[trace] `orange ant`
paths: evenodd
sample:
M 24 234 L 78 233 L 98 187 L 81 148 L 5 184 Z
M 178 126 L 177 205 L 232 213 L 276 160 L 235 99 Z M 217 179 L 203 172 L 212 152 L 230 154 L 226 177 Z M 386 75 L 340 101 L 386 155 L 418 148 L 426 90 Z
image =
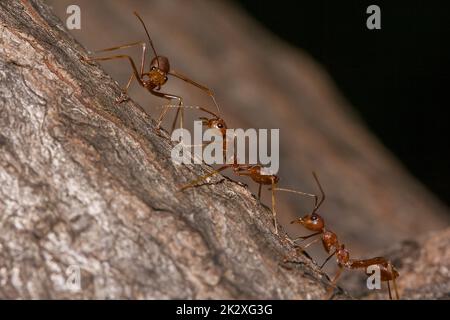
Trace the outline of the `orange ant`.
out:
M 321 240 L 325 250 L 329 255 L 320 267 L 322 269 L 329 260 L 335 255 L 337 263 L 339 268 L 335 276 L 332 280 L 332 285 L 330 289 L 335 288 L 338 279 L 345 268 L 350 269 L 366 269 L 370 266 L 375 265 L 380 269 L 380 280 L 387 282 L 389 294 L 389 298 L 392 299 L 391 289 L 389 281 L 392 281 L 397 299 L 399 298 L 395 279 L 399 276 L 398 272 L 392 264 L 392 263 L 383 257 L 377 257 L 369 259 L 358 260 L 354 259 L 350 259 L 349 251 L 345 248 L 344 244 L 339 243 L 337 235 L 333 232 L 325 228 L 325 223 L 324 218 L 320 216 L 317 212 L 319 208 L 325 200 L 325 194 L 316 174 L 313 172 L 314 178 L 319 188 L 321 195 L 320 201 L 316 195 L 288 189 L 277 188 L 276 191 L 283 191 L 295 193 L 306 196 L 312 196 L 316 200 L 312 212 L 291 222 L 300 224 L 307 229 L 314 232 L 307 236 L 299 237 L 293 240 L 303 239 L 302 241 L 320 234 L 320 238 L 317 238 L 302 248 L 303 250 L 320 240 Z M 366 271 L 366 275 L 372 275 Z
M 113 51 L 138 46 L 142 46 L 142 51 L 141 62 L 139 72 L 134 61 L 129 55 L 116 55 L 107 57 L 87 58 L 82 58 L 86 61 L 103 61 L 117 59 L 128 59 L 132 68 L 132 73 L 125 87 L 122 91 L 121 96 L 116 99 L 116 102 L 120 103 L 128 100 L 128 90 L 133 80 L 136 79 L 140 85 L 149 91 L 153 95 L 170 100 L 174 99 L 178 101 L 179 106 L 183 106 L 183 101 L 181 97 L 173 94 L 165 93 L 159 91 L 163 85 L 167 82 L 169 75 L 178 78 L 199 88 L 208 94 L 212 99 L 218 111 L 219 109 L 214 94 L 209 88 L 196 82 L 174 70 L 170 66 L 169 59 L 164 56 L 158 55 L 156 51 L 148 31 L 144 22 L 137 12 L 134 13 L 141 23 L 145 31 L 154 55 L 150 63 L 150 70 L 144 73 L 146 53 L 146 41 L 141 41 L 101 50 L 94 52 L 95 53 Z M 180 122 L 180 126 L 183 127 L 183 112 L 181 108 L 177 110 L 177 112 L 172 127 L 172 132 L 176 124 L 181 109 Z M 157 129 L 159 132 L 162 121 L 169 108 L 165 108 L 159 116 L 157 123 Z
M 258 199 L 260 199 L 262 185 L 271 185 L 272 195 L 272 211 L 274 222 L 275 232 L 278 236 L 278 228 L 275 207 L 275 193 L 274 191 L 279 180 L 279 177 L 275 175 L 264 175 L 261 171 L 262 167 L 259 165 L 247 165 L 234 163 L 232 164 L 228 164 L 221 167 L 216 170 L 213 170 L 212 172 L 202 176 L 188 184 L 181 187 L 179 191 L 183 191 L 191 187 L 195 187 L 198 183 L 228 168 L 231 168 L 236 175 L 241 176 L 246 176 L 251 178 L 255 182 L 259 185 Z
M 219 131 L 222 137 L 223 144 L 223 148 L 224 160 L 226 156 L 227 144 L 226 134 L 227 128 L 226 122 L 217 114 L 205 108 L 200 106 L 170 105 L 163 105 L 162 108 L 171 108 L 184 109 L 186 108 L 197 109 L 209 114 L 213 117 L 209 118 L 205 117 L 198 117 L 202 122 L 202 124 L 210 129 L 215 129 Z M 187 147 L 195 146 L 196 145 L 191 145 Z M 204 146 L 205 144 L 200 145 Z
M 278 234 L 278 226 L 276 217 L 275 202 L 275 191 L 277 184 L 279 181 L 279 177 L 275 175 L 266 175 L 262 173 L 262 165 L 252 165 L 238 164 L 235 158 L 233 164 L 227 164 L 211 172 L 196 179 L 190 183 L 185 185 L 180 188 L 181 192 L 196 185 L 200 182 L 226 169 L 231 168 L 234 174 L 241 176 L 246 176 L 250 178 L 259 185 L 258 196 L 259 200 L 261 197 L 261 193 L 262 185 L 270 185 L 272 192 L 272 211 L 274 222 L 275 234 Z M 224 156 L 226 153 L 226 134 L 227 126 L 225 122 L 221 117 L 214 113 L 201 107 L 191 107 L 196 108 L 212 115 L 212 118 L 202 117 L 200 118 L 205 126 L 211 129 L 219 129 L 222 135 L 224 146 Z M 170 107 L 176 107 L 175 105 Z

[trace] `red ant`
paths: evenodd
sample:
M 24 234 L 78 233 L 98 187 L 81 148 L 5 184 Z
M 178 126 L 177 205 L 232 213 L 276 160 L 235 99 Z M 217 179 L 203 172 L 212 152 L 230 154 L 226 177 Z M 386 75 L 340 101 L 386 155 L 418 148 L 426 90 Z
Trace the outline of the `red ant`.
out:
M 146 42 L 141 41 L 101 50 L 94 52 L 97 53 L 111 51 L 139 46 L 142 46 L 142 51 L 141 62 L 139 72 L 132 58 L 128 55 L 118 55 L 106 57 L 88 58 L 82 58 L 86 61 L 103 61 L 117 59 L 128 59 L 132 68 L 132 73 L 125 87 L 122 91 L 121 96 L 115 100 L 119 103 L 123 102 L 129 99 L 127 93 L 133 79 L 136 79 L 140 85 L 149 91 L 153 95 L 170 100 L 174 99 L 178 101 L 179 106 L 183 106 L 183 101 L 181 97 L 173 94 L 165 93 L 159 91 L 163 85 L 167 82 L 169 75 L 178 78 L 199 88 L 208 94 L 212 99 L 218 111 L 219 107 L 215 99 L 214 93 L 210 89 L 171 69 L 169 59 L 164 56 L 158 55 L 156 51 L 148 31 L 142 19 L 136 11 L 134 13 L 141 23 L 146 33 L 154 55 L 150 63 L 150 70 L 144 73 L 146 53 Z M 176 124 L 180 111 L 181 110 L 180 121 L 180 126 L 183 127 L 183 111 L 178 108 L 172 127 L 172 132 Z M 169 108 L 165 108 L 161 113 L 157 122 L 157 129 L 159 132 L 162 121 Z
M 316 195 L 288 189 L 277 188 L 276 191 L 283 191 L 295 193 L 302 195 L 311 196 L 315 198 L 315 202 L 314 207 L 311 213 L 290 222 L 300 224 L 307 229 L 314 232 L 307 236 L 299 237 L 294 240 L 300 239 L 304 240 L 319 235 L 321 237 L 312 241 L 302 248 L 303 250 L 320 240 L 321 240 L 325 250 L 329 255 L 320 268 L 322 269 L 329 260 L 335 255 L 337 263 L 339 268 L 335 276 L 332 281 L 331 289 L 335 288 L 338 279 L 345 268 L 350 269 L 367 269 L 367 267 L 374 265 L 378 266 L 380 270 L 381 281 L 387 282 L 389 294 L 389 298 L 392 299 L 391 289 L 389 281 L 392 280 L 397 300 L 399 297 L 395 279 L 399 276 L 398 272 L 392 264 L 392 263 L 383 257 L 378 257 L 362 260 L 350 259 L 349 251 L 345 248 L 344 244 L 339 243 L 337 235 L 333 232 L 325 228 L 325 223 L 324 218 L 320 216 L 317 212 L 319 208 L 325 200 L 325 194 L 316 174 L 313 172 L 314 178 L 319 188 L 321 195 L 320 201 Z M 367 275 L 371 275 L 371 273 L 366 272 Z
M 202 176 L 188 184 L 181 187 L 180 191 L 193 187 L 200 182 L 230 167 L 236 175 L 241 176 L 246 176 L 250 177 L 253 181 L 259 184 L 258 200 L 260 199 L 261 193 L 261 189 L 262 185 L 271 185 L 272 195 L 272 211 L 274 222 L 275 234 L 278 234 L 278 228 L 276 216 L 275 205 L 275 193 L 274 191 L 279 180 L 279 177 L 275 175 L 265 175 L 261 173 L 262 166 L 258 165 L 247 165 L 234 163 L 225 165 L 216 170 L 213 170 L 212 172 Z
M 224 159 L 226 159 L 227 142 L 227 138 L 226 134 L 227 126 L 225 121 L 217 114 L 205 108 L 200 106 L 170 105 L 164 105 L 163 108 L 175 108 L 179 109 L 186 108 L 197 109 L 209 114 L 213 117 L 209 118 L 205 117 L 198 117 L 202 122 L 202 124 L 210 129 L 215 129 L 219 131 L 222 137 L 223 145 L 223 149 Z M 192 147 L 196 145 L 190 145 L 187 147 Z M 205 144 L 200 145 L 205 147 Z
M 252 165 L 238 164 L 234 158 L 234 163 L 224 165 L 216 170 L 213 171 L 196 179 L 190 183 L 181 187 L 180 192 L 194 186 L 200 182 L 228 168 L 232 169 L 233 173 L 239 176 L 246 176 L 250 178 L 259 185 L 258 196 L 260 200 L 261 194 L 262 185 L 270 185 L 272 192 L 272 211 L 274 222 L 275 234 L 278 234 L 278 226 L 276 217 L 275 202 L 275 191 L 277 184 L 279 181 L 279 177 L 275 175 L 266 175 L 262 173 L 262 166 L 258 165 Z M 201 107 L 191 107 L 196 108 L 206 112 L 213 116 L 212 118 L 202 117 L 200 118 L 206 127 L 220 130 L 223 139 L 224 147 L 224 156 L 226 153 L 226 134 L 227 126 L 224 120 L 216 114 Z

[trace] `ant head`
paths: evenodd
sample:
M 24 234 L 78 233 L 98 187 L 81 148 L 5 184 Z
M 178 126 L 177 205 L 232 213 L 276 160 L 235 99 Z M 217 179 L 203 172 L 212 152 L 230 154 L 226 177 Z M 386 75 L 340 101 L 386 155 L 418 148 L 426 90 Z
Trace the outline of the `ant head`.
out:
M 306 215 L 302 218 L 293 221 L 290 223 L 298 223 L 302 225 L 309 230 L 314 231 L 323 231 L 325 224 L 324 220 L 317 212 L 317 211 L 325 199 L 325 194 L 319 181 L 317 175 L 313 171 L 313 175 L 320 190 L 321 194 L 321 198 L 319 201 L 317 196 L 315 196 L 315 204 L 313 209 L 311 213 Z
M 170 65 L 169 61 L 167 57 L 161 56 L 158 55 L 154 46 L 151 38 L 146 26 L 143 20 L 137 12 L 135 10 L 134 14 L 138 19 L 142 25 L 144 29 L 151 47 L 154 55 L 154 57 L 151 62 L 150 67 L 151 70 L 158 70 L 162 73 L 164 77 L 163 80 L 159 81 L 159 85 L 160 85 L 164 84 L 167 80 L 167 74 L 169 73 L 170 69 Z
M 170 69 L 170 64 L 168 58 L 164 56 L 157 56 L 153 58 L 150 65 L 151 70 L 155 70 L 157 69 L 163 73 L 165 75 L 167 75 L 169 73 Z
M 348 250 L 346 250 L 344 245 L 342 244 L 339 249 L 336 250 L 336 256 L 339 264 L 344 265 L 348 262 L 350 258 L 349 259 L 349 254 Z
M 207 127 L 211 129 L 216 129 L 220 130 L 221 134 L 224 136 L 225 136 L 227 128 L 227 126 L 224 120 L 218 117 L 211 118 L 201 117 L 198 119 L 202 120 L 202 124 Z
M 321 231 L 324 229 L 325 223 L 323 218 L 318 214 L 314 212 L 312 214 L 308 214 L 301 218 L 299 218 L 291 222 L 291 224 L 296 223 L 300 224 L 307 229 L 313 231 Z

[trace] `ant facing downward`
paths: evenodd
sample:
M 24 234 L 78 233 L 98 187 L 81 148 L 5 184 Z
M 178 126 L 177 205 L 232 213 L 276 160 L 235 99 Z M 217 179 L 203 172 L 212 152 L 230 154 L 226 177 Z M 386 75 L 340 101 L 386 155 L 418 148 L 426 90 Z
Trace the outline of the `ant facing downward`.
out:
M 363 269 L 367 270 L 367 267 L 374 265 L 379 267 L 380 273 L 380 280 L 387 283 L 389 294 L 389 298 L 392 299 L 391 289 L 389 281 L 392 281 L 397 300 L 399 297 L 395 279 L 399 276 L 398 272 L 392 264 L 392 263 L 383 257 L 377 257 L 369 259 L 355 260 L 357 259 L 350 259 L 349 251 L 345 248 L 344 244 L 339 243 L 337 235 L 333 232 L 325 228 L 325 223 L 324 218 L 317 213 L 319 208 L 325 200 L 325 194 L 316 174 L 312 173 L 319 188 L 321 195 L 320 201 L 316 195 L 288 189 L 277 188 L 278 191 L 285 191 L 314 197 L 315 203 L 312 212 L 291 222 L 300 224 L 307 229 L 314 232 L 310 235 L 296 238 L 295 240 L 302 239 L 302 241 L 318 235 L 320 235 L 320 237 L 307 244 L 302 250 L 321 240 L 325 250 L 329 255 L 320 268 L 323 268 L 328 261 L 334 256 L 336 256 L 336 261 L 339 269 L 332 281 L 332 285 L 331 289 L 335 288 L 338 279 L 345 268 L 350 269 Z M 371 274 L 366 271 L 367 276 Z
M 168 75 L 173 76 L 193 85 L 199 88 L 208 94 L 212 99 L 218 111 L 219 107 L 215 99 L 213 92 L 208 88 L 171 69 L 168 57 L 158 55 L 156 51 L 148 31 L 142 19 L 136 11 L 134 13 L 143 26 L 154 55 L 150 63 L 149 71 L 145 72 L 146 46 L 146 42 L 141 41 L 101 50 L 94 52 L 96 53 L 112 51 L 138 46 L 142 46 L 142 53 L 139 71 L 133 59 L 128 55 L 123 54 L 106 57 L 82 58 L 86 61 L 103 61 L 117 59 L 125 59 L 129 61 L 132 69 L 132 73 L 125 87 L 122 91 L 122 95 L 115 100 L 119 103 L 128 100 L 128 90 L 133 80 L 136 79 L 140 85 L 149 91 L 153 95 L 170 100 L 177 100 L 179 106 L 183 106 L 183 100 L 180 96 L 172 94 L 160 92 L 161 87 L 168 81 Z M 179 115 L 180 113 L 180 126 L 183 127 L 183 108 L 177 109 L 177 112 L 172 127 L 172 132 L 176 124 Z M 157 122 L 157 129 L 159 130 L 162 122 L 169 108 L 166 108 L 162 110 Z
M 250 178 L 259 185 L 258 196 L 259 200 L 261 197 L 261 193 L 262 185 L 266 185 L 271 186 L 272 194 L 272 211 L 274 222 L 275 234 L 278 234 L 278 225 L 276 217 L 275 202 L 275 192 L 277 184 L 279 181 L 279 176 L 273 175 L 263 174 L 261 165 L 254 165 L 238 164 L 235 156 L 233 154 L 233 163 L 224 165 L 216 170 L 213 171 L 196 179 L 190 183 L 183 186 L 179 189 L 182 191 L 195 186 L 200 182 L 205 180 L 213 175 L 218 174 L 222 171 L 229 168 L 232 169 L 233 173 L 239 176 L 246 176 Z M 190 107 L 193 108 L 197 108 L 213 116 L 210 118 L 204 117 L 200 117 L 200 119 L 205 126 L 211 129 L 216 129 L 220 131 L 223 141 L 223 145 L 224 159 L 226 159 L 227 141 L 226 133 L 227 127 L 226 123 L 221 117 L 214 113 L 201 107 Z M 176 106 L 168 106 L 171 107 L 178 107 Z M 179 107 L 184 109 L 184 106 Z

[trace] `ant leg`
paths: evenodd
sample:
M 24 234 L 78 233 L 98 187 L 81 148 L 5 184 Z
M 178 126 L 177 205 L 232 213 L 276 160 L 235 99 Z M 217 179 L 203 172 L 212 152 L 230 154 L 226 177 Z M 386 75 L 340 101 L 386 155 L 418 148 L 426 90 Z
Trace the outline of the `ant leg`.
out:
M 212 115 L 218 119 L 222 119 L 214 113 L 200 106 L 186 106 L 182 104 L 178 104 L 180 105 L 164 105 L 161 107 L 166 108 L 164 107 L 176 108 L 178 109 L 174 120 L 172 124 L 172 132 L 175 128 L 178 115 L 179 117 L 180 112 L 184 112 L 184 110 L 178 110 L 188 108 L 193 109 L 197 109 L 203 111 Z M 223 142 L 224 157 L 225 159 L 226 151 L 226 145 L 227 141 L 226 138 Z M 199 118 L 202 120 L 208 120 L 208 118 L 202 117 Z M 181 127 L 183 127 L 183 119 L 181 119 Z M 183 116 L 183 113 L 180 114 Z
M 276 184 L 273 178 L 272 179 L 272 211 L 274 222 L 275 230 L 275 234 L 278 235 L 278 231 L 277 216 L 275 208 L 275 192 Z M 260 195 L 261 187 L 261 183 L 260 185 L 259 192 L 259 197 Z
M 172 124 L 171 131 L 173 132 L 175 129 L 177 120 L 180 115 L 180 128 L 183 128 L 184 110 L 185 109 L 181 106 L 177 111 L 174 119 Z
M 224 170 L 231 166 L 229 165 L 225 165 L 216 170 L 214 170 L 211 172 L 196 179 L 190 183 L 185 185 L 181 187 L 179 191 L 183 191 L 189 188 L 193 187 L 200 182 L 214 175 L 219 173 Z
M 314 261 L 311 257 L 305 250 L 307 248 L 318 241 L 321 238 L 313 240 L 312 242 L 308 244 L 304 247 L 302 247 L 294 243 L 288 238 L 287 237 L 288 242 L 293 245 L 296 253 L 297 254 L 303 253 L 306 256 L 312 261 Z M 283 257 L 283 262 L 285 263 L 291 261 L 288 259 L 292 258 L 288 255 L 285 255 L 284 259 Z
M 180 115 L 180 127 L 182 130 L 183 126 L 184 112 L 184 108 L 181 108 Z
M 114 55 L 116 56 L 92 58 L 88 58 L 90 59 L 82 58 L 86 61 L 104 61 L 116 59 L 126 59 L 129 61 L 133 71 L 133 75 L 130 78 L 127 84 L 126 89 L 127 90 L 130 85 L 134 75 L 141 85 L 143 85 L 140 75 L 133 60 L 130 56 L 126 55 Z M 120 98 L 119 96 L 119 100 L 122 98 L 122 94 Z
M 164 117 L 167 112 L 168 112 L 169 108 L 167 107 L 165 107 L 160 114 L 157 121 L 157 125 L 156 130 L 159 132 L 161 128 L 161 124 Z
M 298 254 L 302 253 L 307 255 L 310 259 L 310 257 L 306 252 L 305 250 L 310 246 L 313 244 L 314 244 L 320 240 L 322 238 L 319 238 L 315 239 L 303 247 L 299 246 L 300 245 L 295 245 L 295 249 L 297 254 Z M 284 261 L 287 261 L 285 257 Z
M 172 124 L 171 131 L 172 133 L 175 129 L 176 124 L 180 111 L 181 111 L 181 107 L 180 109 L 179 107 L 176 113 L 175 117 Z M 182 128 L 182 125 L 181 126 Z
M 306 240 L 311 237 L 318 235 L 322 233 L 321 231 L 314 233 L 307 236 L 300 236 L 294 239 L 293 241 L 298 241 L 296 240 L 302 239 L 302 241 Z
M 395 278 L 393 278 L 392 282 L 393 280 L 394 291 L 396 295 L 396 299 L 399 300 L 400 300 L 398 291 Z
M 387 284 L 389 296 L 389 300 L 392 300 L 392 296 L 391 291 L 389 280 L 388 279 Z
M 218 113 L 220 113 L 220 109 L 218 104 L 216 101 L 215 96 L 212 90 L 203 85 L 200 84 L 192 80 L 186 76 L 173 70 L 172 70 L 168 72 L 168 74 L 180 79 L 190 84 L 191 84 L 204 91 L 211 97 L 216 108 Z M 174 122 L 176 122 L 178 115 L 179 112 L 180 114 L 180 123 L 181 129 L 183 126 L 183 122 L 184 110 L 179 110 L 175 119 Z
M 320 267 L 321 270 L 326 264 L 336 253 L 336 251 L 335 251 L 331 254 L 330 254 L 322 264 Z
M 115 47 L 108 48 L 92 52 L 95 54 L 103 52 L 116 51 L 114 50 L 124 49 L 140 45 L 141 47 L 142 45 L 142 54 L 141 59 L 140 74 L 142 75 L 144 71 L 145 60 L 146 52 L 146 43 L 143 41 L 138 41 L 140 42 L 136 42 L 119 46 Z M 89 61 L 93 61 L 97 59 L 93 58 L 90 58 L 86 60 Z
M 300 248 L 300 251 L 305 251 L 308 247 L 317 242 L 320 240 L 321 240 L 321 238 L 317 238 L 307 244 L 303 247 Z
M 121 95 L 116 99 L 116 103 L 121 103 L 125 101 L 129 100 L 127 93 L 133 79 L 136 77 L 140 82 L 142 84 L 140 79 L 144 71 L 145 60 L 146 54 L 146 43 L 142 41 L 138 42 L 127 44 L 120 46 L 104 49 L 93 52 L 96 53 L 105 52 L 128 48 L 140 45 L 142 46 L 142 53 L 141 58 L 140 73 L 138 74 L 135 66 L 130 57 L 128 57 L 131 63 L 133 68 L 133 72 L 128 81 L 126 87 L 122 91 Z M 107 58 L 109 57 L 103 57 L 98 58 L 82 58 L 86 61 L 96 61 L 96 60 L 100 61 L 111 60 Z M 115 56 L 115 57 L 119 58 L 119 56 Z M 114 58 L 114 56 L 109 58 Z
M 151 93 L 159 97 L 161 97 L 170 100 L 175 99 L 179 101 L 178 106 L 179 106 L 181 110 L 183 106 L 183 102 L 181 97 L 175 95 L 159 92 L 154 90 L 150 90 Z M 166 105 L 158 118 L 157 123 L 157 130 L 160 130 L 162 121 L 164 117 L 168 111 L 171 106 L 170 105 Z
M 327 300 L 331 299 L 333 292 L 336 287 L 337 281 L 341 275 L 344 269 L 343 270 L 343 266 L 339 266 L 339 268 L 336 274 L 331 283 L 332 283 L 330 287 L 327 291 L 327 296 L 326 300 Z
M 178 119 L 180 112 L 184 112 L 184 110 L 180 110 L 186 108 L 197 109 L 205 111 L 209 113 L 211 112 L 207 110 L 202 107 L 198 106 L 186 106 L 181 103 L 182 104 L 174 105 L 164 105 L 161 107 L 166 108 L 177 108 L 177 111 L 174 119 L 172 123 L 171 131 L 172 133 L 175 129 L 176 123 Z M 180 127 L 183 128 L 183 119 L 181 119 L 181 123 Z
M 127 84 L 124 89 L 123 88 L 120 96 L 116 98 L 116 103 L 120 104 L 121 103 L 129 100 L 128 91 L 129 88 L 135 76 L 134 73 L 132 73 L 127 83 Z
M 260 182 L 258 192 L 258 200 L 262 199 L 261 198 L 261 193 L 262 185 Z
M 399 296 L 397 287 L 395 277 L 393 270 L 392 264 L 389 261 L 388 266 L 389 273 L 393 275 L 392 280 L 395 293 L 397 301 L 398 299 L 399 301 Z M 389 295 L 392 300 L 391 296 L 390 287 L 389 289 Z M 388 288 L 389 286 L 389 280 L 388 282 Z
M 205 86 L 198 83 L 179 73 L 174 70 L 172 70 L 167 74 L 169 74 L 182 80 L 195 86 L 200 89 L 204 91 L 210 96 L 213 101 L 215 106 L 216 106 L 218 112 L 220 113 L 220 110 L 215 98 L 215 96 L 212 90 L 211 90 Z
M 278 234 L 277 215 L 276 213 L 275 206 L 276 200 L 275 202 L 275 198 L 276 182 L 275 184 L 274 178 L 272 178 L 270 191 L 271 189 L 272 191 L 272 212 L 274 221 L 275 233 L 277 236 Z M 234 172 L 238 175 L 241 176 L 245 176 L 252 177 L 252 173 L 247 170 L 249 170 L 255 166 L 253 165 L 241 165 L 241 166 L 234 168 Z

